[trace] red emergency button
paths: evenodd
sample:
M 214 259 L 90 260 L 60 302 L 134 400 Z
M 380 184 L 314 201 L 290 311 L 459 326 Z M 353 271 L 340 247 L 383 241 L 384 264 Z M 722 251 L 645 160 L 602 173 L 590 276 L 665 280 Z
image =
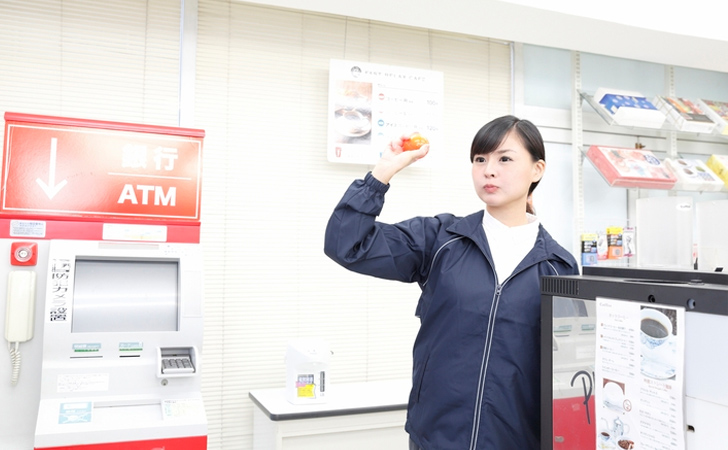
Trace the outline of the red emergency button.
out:
M 35 266 L 37 263 L 37 243 L 33 242 L 13 242 L 11 245 L 10 261 L 12 266 Z

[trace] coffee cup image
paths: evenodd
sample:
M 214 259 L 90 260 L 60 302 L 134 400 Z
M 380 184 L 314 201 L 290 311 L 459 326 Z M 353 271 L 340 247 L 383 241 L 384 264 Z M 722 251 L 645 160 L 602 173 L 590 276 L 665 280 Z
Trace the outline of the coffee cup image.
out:
M 673 333 L 672 321 L 666 315 L 655 309 L 645 308 L 641 310 L 640 340 L 642 344 L 651 350 L 664 344 Z
M 601 430 L 599 433 L 598 438 L 599 436 L 600 441 L 605 442 L 609 441 L 611 438 L 611 434 L 609 430 Z
M 616 450 L 616 442 L 614 442 L 612 434 L 609 430 L 600 430 L 597 434 L 597 449 L 602 450 Z
M 612 431 L 608 429 L 602 429 L 597 432 L 597 449 L 602 450 L 616 450 L 616 444 L 615 437 Z

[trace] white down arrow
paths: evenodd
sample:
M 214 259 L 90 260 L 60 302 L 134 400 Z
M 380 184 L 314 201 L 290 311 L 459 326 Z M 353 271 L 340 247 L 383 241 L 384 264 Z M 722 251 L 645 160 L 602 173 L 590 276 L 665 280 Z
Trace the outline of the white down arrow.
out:
M 51 199 L 68 183 L 65 179 L 56 185 L 55 179 L 56 175 L 57 142 L 57 138 L 51 138 L 50 160 L 48 177 L 48 181 L 47 185 L 42 179 L 38 178 L 36 180 L 48 197 Z

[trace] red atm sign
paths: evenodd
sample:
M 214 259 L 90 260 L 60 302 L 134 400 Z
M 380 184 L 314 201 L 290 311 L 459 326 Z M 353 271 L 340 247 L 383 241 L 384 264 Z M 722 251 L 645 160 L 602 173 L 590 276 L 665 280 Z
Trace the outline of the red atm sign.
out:
M 200 221 L 201 166 L 203 130 L 199 130 L 6 113 L 4 156 L 2 168 L 2 194 L 0 214 L 16 216 L 108 217 L 127 219 L 141 218 L 162 221 Z

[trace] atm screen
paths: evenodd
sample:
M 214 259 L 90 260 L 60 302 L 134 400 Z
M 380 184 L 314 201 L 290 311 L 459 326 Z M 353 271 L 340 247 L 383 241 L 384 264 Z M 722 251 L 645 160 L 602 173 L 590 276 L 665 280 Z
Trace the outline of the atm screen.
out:
M 179 289 L 179 261 L 169 260 L 125 260 L 77 259 L 75 265 L 75 274 L 71 331 L 75 333 L 92 332 L 135 332 L 178 331 Z

